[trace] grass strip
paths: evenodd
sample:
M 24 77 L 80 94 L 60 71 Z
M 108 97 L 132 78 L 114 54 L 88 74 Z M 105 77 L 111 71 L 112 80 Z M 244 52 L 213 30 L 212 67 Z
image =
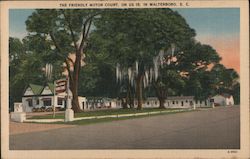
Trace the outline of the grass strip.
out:
M 101 123 L 110 122 L 118 121 L 123 120 L 133 119 L 149 117 L 161 115 L 166 115 L 180 113 L 187 112 L 198 111 L 196 110 L 182 110 L 178 111 L 163 111 L 160 113 L 149 114 L 133 116 L 126 116 L 117 118 L 117 117 L 98 118 L 88 119 L 79 120 L 68 122 L 57 122 L 45 123 L 48 124 L 61 124 L 78 125 L 85 125 Z M 41 122 L 40 122 L 41 124 L 43 123 Z
M 114 115 L 131 114 L 143 113 L 160 112 L 172 110 L 183 110 L 179 108 L 173 109 L 168 109 L 150 108 L 145 108 L 141 110 L 133 109 L 114 109 L 100 110 L 84 112 L 79 113 L 75 113 L 74 117 L 77 118 L 83 117 L 100 116 Z M 53 119 L 53 115 L 51 114 L 47 115 L 35 116 L 29 117 L 29 119 Z M 55 116 L 55 119 L 64 119 L 64 113 L 60 114 L 56 114 Z

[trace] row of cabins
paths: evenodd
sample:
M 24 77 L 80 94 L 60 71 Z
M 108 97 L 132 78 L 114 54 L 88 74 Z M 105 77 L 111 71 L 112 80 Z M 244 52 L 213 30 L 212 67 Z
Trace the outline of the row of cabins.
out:
M 22 99 L 23 110 L 26 112 L 30 112 L 37 108 L 45 107 L 46 108 L 51 108 L 54 104 L 57 109 L 66 108 L 66 94 L 65 92 L 54 95 L 54 86 L 51 82 L 43 86 L 33 84 L 29 84 L 29 85 L 25 90 Z M 210 104 L 211 99 L 217 105 L 232 105 L 234 104 L 232 96 L 218 95 L 208 100 L 200 101 L 196 101 L 193 96 L 178 96 L 168 97 L 165 101 L 164 106 L 167 108 L 191 108 L 195 106 L 198 107 L 211 107 L 211 102 Z M 82 110 L 88 110 L 102 108 L 122 108 L 122 104 L 121 100 L 117 99 L 110 98 L 96 97 L 87 97 L 89 98 L 79 96 L 79 105 Z M 143 108 L 153 108 L 159 107 L 159 102 L 158 98 L 154 97 L 148 97 L 143 103 Z M 135 99 L 134 106 L 137 107 L 137 102 Z M 68 96 L 72 97 L 71 91 Z

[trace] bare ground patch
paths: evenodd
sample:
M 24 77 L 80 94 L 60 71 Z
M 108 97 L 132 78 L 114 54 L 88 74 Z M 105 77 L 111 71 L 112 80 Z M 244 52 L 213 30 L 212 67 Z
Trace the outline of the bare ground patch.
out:
M 69 127 L 73 127 L 76 125 L 53 124 L 42 124 L 38 123 L 40 124 L 32 123 L 23 123 L 13 122 L 11 120 L 9 125 L 10 135 L 17 134 L 32 132 L 37 132 L 49 130 L 54 129 Z

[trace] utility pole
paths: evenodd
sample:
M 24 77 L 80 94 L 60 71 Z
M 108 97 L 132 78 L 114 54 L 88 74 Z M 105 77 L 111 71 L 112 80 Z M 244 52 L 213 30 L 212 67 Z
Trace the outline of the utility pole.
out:
M 54 80 L 53 94 L 54 95 L 53 98 L 53 118 L 55 118 L 55 107 L 56 93 L 55 89 L 56 87 L 56 80 Z

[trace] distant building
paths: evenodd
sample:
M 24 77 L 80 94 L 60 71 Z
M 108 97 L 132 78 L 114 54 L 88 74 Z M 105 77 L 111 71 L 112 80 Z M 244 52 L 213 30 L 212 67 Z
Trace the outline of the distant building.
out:
M 164 106 L 167 108 L 190 108 L 194 107 L 194 105 L 197 107 L 208 107 L 210 106 L 209 101 L 210 100 L 196 100 L 195 101 L 194 96 L 172 96 L 168 97 L 166 101 Z
M 144 101 L 143 106 L 143 108 L 153 108 L 161 106 L 160 105 L 159 99 L 156 97 L 149 97 Z
M 195 101 L 194 96 L 169 96 L 165 101 L 164 105 L 166 109 L 167 108 L 192 108 L 194 105 L 194 103 L 196 107 L 207 107 L 211 106 L 209 100 L 196 100 Z M 156 108 L 160 106 L 160 103 L 158 98 L 156 97 L 147 97 L 143 102 L 142 107 L 145 108 Z M 135 100 L 134 104 L 136 108 L 137 106 L 137 100 Z
M 117 100 L 115 99 L 104 97 L 87 97 L 86 102 L 86 107 L 85 105 L 84 110 L 92 109 L 103 108 L 118 108 L 117 105 Z
M 194 97 L 195 96 L 172 96 L 168 97 L 165 103 L 165 107 L 168 108 L 191 108 L 193 107 L 195 102 Z
M 225 106 L 234 105 L 234 99 L 232 95 L 228 94 L 220 94 L 222 95 L 217 95 L 211 98 L 214 102 L 215 106 Z

